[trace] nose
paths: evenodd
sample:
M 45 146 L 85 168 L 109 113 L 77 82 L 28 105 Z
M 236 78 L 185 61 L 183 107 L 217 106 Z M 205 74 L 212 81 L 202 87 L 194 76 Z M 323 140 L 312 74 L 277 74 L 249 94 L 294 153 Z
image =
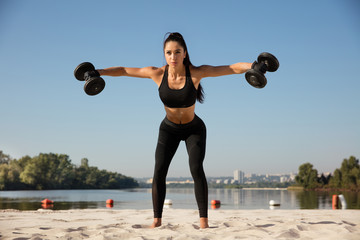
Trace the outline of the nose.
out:
M 176 60 L 176 56 L 173 52 L 171 55 L 171 59 L 174 60 Z

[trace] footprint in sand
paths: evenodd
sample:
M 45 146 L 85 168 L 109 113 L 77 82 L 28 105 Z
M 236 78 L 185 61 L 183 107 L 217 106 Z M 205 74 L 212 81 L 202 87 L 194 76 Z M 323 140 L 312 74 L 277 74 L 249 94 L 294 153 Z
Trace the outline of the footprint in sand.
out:
M 200 227 L 194 224 L 192 224 L 193 228 L 197 230 L 201 229 L 200 228 Z
M 239 222 L 233 221 L 231 222 L 227 222 L 221 223 L 226 227 L 242 227 L 251 226 L 250 224 L 243 222 Z
M 332 221 L 321 221 L 319 222 L 309 222 L 307 223 L 313 225 L 316 224 L 338 224 L 336 225 L 340 224 Z
M 136 224 L 131 226 L 133 227 L 131 228 L 138 229 L 150 229 L 150 226 L 148 225 Z
M 297 229 L 300 231 L 308 231 L 308 227 L 304 225 L 296 225 Z
M 48 227 L 41 227 L 38 229 L 43 230 L 49 230 L 53 228 Z
M 79 228 L 74 229 L 76 228 L 69 228 L 65 231 L 69 232 L 82 231 L 86 229 L 85 227 L 77 227 Z
M 265 224 L 263 225 L 255 225 L 255 227 L 261 228 L 265 228 L 275 226 L 275 224 Z
M 343 220 L 342 222 L 351 226 L 356 226 L 356 224 L 349 222 Z
M 300 238 L 300 235 L 296 229 L 289 229 L 289 230 L 284 232 L 278 236 L 277 235 L 277 239 L 282 238 L 290 239 L 295 238 Z

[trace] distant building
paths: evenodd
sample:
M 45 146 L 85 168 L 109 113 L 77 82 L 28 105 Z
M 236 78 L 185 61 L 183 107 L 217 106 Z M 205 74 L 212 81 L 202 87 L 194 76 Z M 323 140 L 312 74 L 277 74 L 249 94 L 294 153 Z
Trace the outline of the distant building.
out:
M 295 181 L 296 175 L 298 174 L 294 173 L 290 173 L 290 181 Z
M 286 177 L 280 177 L 280 183 L 288 182 L 290 180 Z
M 243 184 L 244 182 L 244 176 L 245 176 L 244 172 L 243 172 L 239 170 L 235 170 L 234 173 L 234 181 L 237 181 L 239 184 Z

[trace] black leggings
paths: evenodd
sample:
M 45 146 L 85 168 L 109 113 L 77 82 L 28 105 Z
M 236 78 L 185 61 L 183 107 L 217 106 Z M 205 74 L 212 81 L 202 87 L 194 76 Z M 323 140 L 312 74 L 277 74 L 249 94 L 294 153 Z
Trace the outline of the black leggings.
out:
M 160 126 L 158 141 L 155 156 L 156 161 L 155 166 L 152 187 L 152 196 L 153 202 L 154 218 L 161 218 L 166 192 L 166 178 L 169 166 L 181 140 L 185 141 L 189 159 L 190 170 L 194 181 L 195 196 L 199 210 L 200 217 L 207 217 L 208 207 L 208 190 L 207 183 L 203 167 L 203 161 L 205 156 L 206 140 L 206 127 L 203 121 L 199 117 L 195 115 L 195 118 L 190 123 L 184 124 L 176 124 L 170 121 L 166 118 L 163 120 Z

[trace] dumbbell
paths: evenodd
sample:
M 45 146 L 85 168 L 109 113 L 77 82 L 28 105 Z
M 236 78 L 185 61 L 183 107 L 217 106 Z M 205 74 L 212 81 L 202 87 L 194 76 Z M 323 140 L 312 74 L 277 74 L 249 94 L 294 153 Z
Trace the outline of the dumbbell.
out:
M 74 75 L 77 80 L 82 81 L 86 81 L 84 86 L 84 90 L 87 94 L 92 96 L 95 95 L 99 94 L 105 87 L 105 81 L 100 76 L 100 75 L 95 69 L 94 65 L 89 62 L 83 62 L 76 67 L 74 71 Z
M 275 72 L 279 67 L 279 62 L 275 56 L 269 53 L 265 52 L 263 52 L 258 56 L 257 61 L 254 62 L 251 68 L 251 69 L 246 72 L 245 77 L 249 84 L 256 88 L 262 88 L 266 86 L 267 82 L 267 80 L 264 74 L 268 71 L 269 72 Z

